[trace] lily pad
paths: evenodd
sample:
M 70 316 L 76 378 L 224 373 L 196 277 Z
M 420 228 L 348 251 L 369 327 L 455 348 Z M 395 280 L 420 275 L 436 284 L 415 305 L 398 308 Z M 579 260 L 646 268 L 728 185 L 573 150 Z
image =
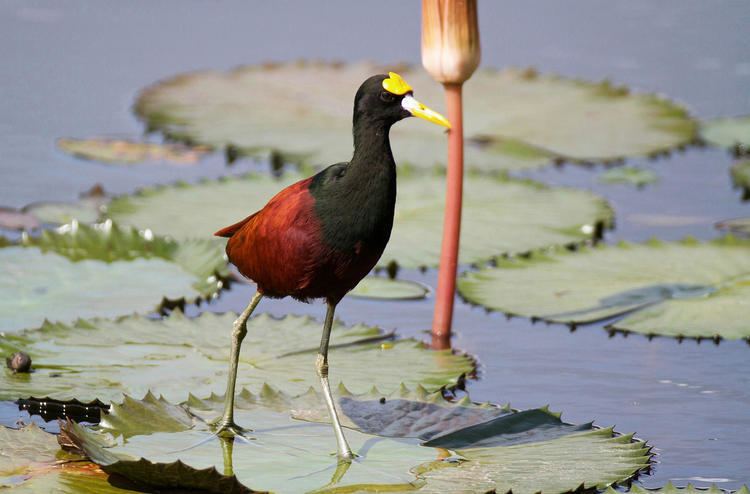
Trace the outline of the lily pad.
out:
M 627 492 L 627 494 L 726 494 L 728 491 L 718 487 L 714 484 L 708 488 L 700 488 L 689 484 L 685 487 L 676 487 L 670 482 L 663 487 L 656 489 L 647 489 L 637 485 L 633 484 Z M 750 494 L 748 487 L 743 485 L 740 489 L 733 492 L 736 494 Z M 620 494 L 621 492 L 609 487 L 604 494 Z
M 720 118 L 701 123 L 701 137 L 707 142 L 715 146 L 730 149 L 736 149 L 742 151 L 746 151 L 750 150 L 750 115 L 731 118 Z
M 728 231 L 736 235 L 746 237 L 750 237 L 750 217 L 745 218 L 736 218 L 722 221 L 716 224 L 716 228 Z
M 750 199 L 750 160 L 744 160 L 736 163 L 732 166 L 730 171 L 733 182 L 735 186 L 744 190 L 745 199 Z
M 650 454 L 643 442 L 633 441 L 632 435 L 615 436 L 612 429 L 595 429 L 563 435 L 547 440 L 546 436 L 551 430 L 539 426 L 543 438 L 533 437 L 538 430 L 526 431 L 521 441 L 509 443 L 505 446 L 458 449 L 459 461 L 441 460 L 421 466 L 419 471 L 427 483 L 420 493 L 440 493 L 451 492 L 458 484 L 463 492 L 512 492 L 516 494 L 558 493 L 575 491 L 581 487 L 585 489 L 600 488 L 629 479 L 648 466 Z
M 613 214 L 606 201 L 588 192 L 565 188 L 551 188 L 534 182 L 471 174 L 466 177 L 460 258 L 461 264 L 478 263 L 502 254 L 514 254 L 555 245 L 568 245 L 587 241 L 612 222 Z M 174 186 L 146 189 L 135 195 L 115 198 L 108 207 L 108 214 L 116 223 L 148 228 L 156 233 L 178 239 L 205 238 L 221 227 L 233 223 L 264 206 L 268 200 L 282 188 L 302 178 L 296 174 L 285 174 L 279 181 L 265 175 L 250 174 L 243 177 L 201 182 L 196 185 L 178 184 Z M 445 191 L 444 177 L 407 170 L 400 175 L 393 233 L 385 252 L 378 263 L 381 268 L 395 262 L 400 267 L 436 267 L 439 262 Z
M 170 138 L 218 147 L 228 146 L 245 155 L 277 153 L 285 160 L 317 166 L 335 163 L 350 158 L 352 151 L 351 128 L 352 102 L 356 89 L 369 75 L 397 69 L 416 90 L 416 96 L 425 103 L 438 106 L 444 99 L 442 88 L 420 67 L 382 67 L 367 63 L 347 65 L 303 62 L 297 63 L 242 67 L 225 73 L 209 71 L 183 74 L 158 83 L 142 91 L 135 105 L 136 114 L 147 123 L 149 129 L 160 131 Z M 539 75 L 533 70 L 479 70 L 466 85 L 464 131 L 470 143 L 482 143 L 466 147 L 467 166 L 489 170 L 530 168 L 549 163 L 552 156 L 573 160 L 598 161 L 663 152 L 694 139 L 697 126 L 684 109 L 654 95 L 632 94 L 626 89 L 614 87 L 608 82 L 596 83 Z M 397 162 L 423 168 L 444 164 L 447 144 L 441 130 L 414 120 L 396 125 L 392 132 L 392 145 Z M 508 149 L 502 144 L 509 141 L 526 143 L 524 156 L 518 159 L 517 149 Z
M 191 147 L 181 144 L 163 144 L 143 142 L 137 142 L 120 139 L 70 139 L 65 138 L 57 140 L 57 145 L 61 150 L 78 158 L 112 164 L 134 164 L 154 162 L 178 165 L 195 165 L 209 151 L 209 147 Z
M 336 448 L 330 425 L 291 420 L 288 410 L 307 406 L 322 399 L 315 391 L 295 398 L 266 386 L 257 395 L 244 390 L 237 402 L 237 419 L 254 427 L 249 443 L 204 442 L 210 432 L 205 422 L 220 413 L 222 405 L 220 397 L 203 400 L 192 397 L 187 402 L 188 412 L 195 415 L 195 426 L 187 430 L 134 434 L 127 429 L 96 431 L 70 423 L 64 428 L 75 444 L 106 471 L 164 487 L 204 488 L 214 492 L 248 492 L 255 488 L 280 492 L 401 492 L 454 492 L 458 486 L 462 492 L 526 492 L 563 493 L 582 485 L 603 487 L 626 480 L 648 465 L 650 454 L 645 444 L 628 436 L 615 436 L 610 429 L 593 429 L 590 423 L 578 426 L 563 423 L 558 416 L 544 409 L 515 412 L 488 404 L 448 403 L 440 395 L 400 389 L 392 404 L 378 402 L 379 409 L 373 408 L 369 395 L 350 396 L 349 416 L 364 419 L 365 427 L 346 431 L 347 439 L 358 456 L 349 469 L 335 467 L 335 459 L 328 454 Z M 444 434 L 421 444 L 421 435 L 433 436 L 438 430 Z M 453 455 L 445 448 L 460 445 Z M 127 441 L 113 440 L 117 436 L 128 437 Z M 368 417 L 369 412 L 385 415 Z M 150 417 L 138 413 L 147 422 Z
M 138 312 L 153 312 L 163 301 L 194 300 L 214 296 L 222 285 L 221 278 L 228 276 L 228 269 L 219 249 L 214 242 L 196 240 L 180 243 L 155 237 L 150 232 L 142 233 L 132 229 L 121 229 L 108 223 L 95 226 L 87 226 L 74 223 L 55 231 L 43 231 L 39 237 L 24 236 L 19 244 L 10 244 L 0 249 L 0 332 L 8 333 L 39 326 L 46 320 L 70 322 L 80 317 L 115 316 Z
M 11 230 L 32 230 L 40 227 L 39 221 L 35 216 L 12 208 L 0 207 L 0 228 Z
M 547 321 L 571 324 L 586 323 L 616 318 L 608 327 L 618 330 L 677 337 L 738 339 L 750 336 L 750 242 L 729 237 L 705 243 L 689 240 L 677 243 L 653 241 L 645 244 L 626 244 L 585 248 L 578 252 L 536 253 L 526 259 L 502 260 L 494 267 L 467 274 L 459 280 L 459 292 L 470 301 L 492 309 Z
M 611 168 L 604 172 L 599 177 L 599 181 L 604 183 L 613 184 L 626 184 L 641 188 L 658 181 L 658 177 L 653 171 L 633 166 L 623 166 L 621 167 Z
M 34 217 L 41 223 L 56 225 L 61 225 L 75 221 L 86 224 L 97 222 L 102 214 L 102 208 L 109 200 L 104 197 L 87 197 L 73 203 L 57 202 L 41 202 L 31 204 L 23 208 L 24 212 Z
M 424 299 L 431 290 L 426 285 L 412 281 L 391 279 L 380 276 L 368 276 L 361 281 L 349 294 L 349 296 L 366 299 L 399 300 L 415 300 Z
M 0 490 L 8 489 L 20 494 L 47 492 L 66 494 L 124 494 L 137 492 L 126 488 L 115 487 L 108 482 L 108 475 L 97 466 L 78 455 L 61 451 L 56 436 L 43 431 L 35 423 L 16 430 L 0 426 Z
M 100 319 L 80 320 L 70 325 L 59 323 L 45 323 L 42 328 L 0 338 L 0 354 L 10 354 L 21 348 L 32 357 L 36 371 L 30 374 L 13 374 L 8 370 L 0 371 L 0 399 L 13 400 L 30 396 L 87 401 L 98 398 L 104 401 L 118 400 L 123 394 L 142 395 L 151 389 L 173 401 L 183 398 L 186 388 L 201 396 L 225 388 L 232 323 L 238 315 L 205 313 L 191 320 L 176 310 L 163 320 L 134 316 L 113 320 Z M 387 391 L 398 389 L 402 381 L 411 386 L 421 384 L 429 389 L 454 385 L 475 369 L 471 358 L 448 351 L 431 351 L 415 339 L 396 339 L 377 328 L 361 325 L 346 327 L 338 321 L 333 328 L 330 355 L 330 379 L 334 385 L 345 378 L 354 391 L 362 392 L 375 385 Z M 264 314 L 250 319 L 239 366 L 238 386 L 258 386 L 266 382 L 298 394 L 319 384 L 314 365 L 323 324 L 310 318 L 290 316 L 279 320 Z M 375 374 L 367 369 L 379 369 Z

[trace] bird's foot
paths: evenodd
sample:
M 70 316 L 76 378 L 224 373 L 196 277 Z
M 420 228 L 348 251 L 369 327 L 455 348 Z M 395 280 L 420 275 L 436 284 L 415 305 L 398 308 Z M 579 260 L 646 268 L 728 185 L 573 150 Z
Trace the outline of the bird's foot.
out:
M 203 445 L 215 439 L 233 443 L 235 439 L 246 444 L 250 444 L 256 438 L 247 436 L 253 429 L 247 429 L 239 426 L 230 420 L 219 419 L 208 423 L 212 431 L 204 438 L 184 448 L 172 451 L 169 453 L 177 453 L 187 451 Z
M 253 431 L 250 429 L 244 428 L 236 424 L 233 420 L 221 418 L 210 424 L 212 429 L 213 435 L 222 438 L 228 439 L 238 437 L 248 439 L 247 434 Z
M 350 450 L 346 451 L 339 451 L 335 453 L 330 453 L 331 456 L 336 456 L 338 462 L 346 462 L 350 463 L 360 457 L 358 455 Z

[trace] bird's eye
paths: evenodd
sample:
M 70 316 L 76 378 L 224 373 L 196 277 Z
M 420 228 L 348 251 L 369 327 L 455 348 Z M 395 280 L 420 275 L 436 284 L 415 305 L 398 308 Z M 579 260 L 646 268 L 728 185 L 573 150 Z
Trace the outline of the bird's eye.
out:
M 380 95 L 380 99 L 384 102 L 388 103 L 392 103 L 394 101 L 395 97 L 393 94 L 387 91 L 382 91 Z

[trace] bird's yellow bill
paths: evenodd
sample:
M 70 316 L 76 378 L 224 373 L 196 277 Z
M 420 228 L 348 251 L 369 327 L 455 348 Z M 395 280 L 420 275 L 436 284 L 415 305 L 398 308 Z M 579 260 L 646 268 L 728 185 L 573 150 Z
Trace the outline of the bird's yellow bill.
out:
M 433 123 L 446 127 L 450 129 L 452 124 L 442 115 L 429 108 L 410 95 L 406 95 L 402 101 L 402 107 L 414 116 L 421 118 Z

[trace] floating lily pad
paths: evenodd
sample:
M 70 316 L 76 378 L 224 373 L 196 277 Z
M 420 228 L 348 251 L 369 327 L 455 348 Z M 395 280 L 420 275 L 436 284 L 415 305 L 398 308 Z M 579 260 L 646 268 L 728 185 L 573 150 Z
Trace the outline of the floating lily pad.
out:
M 750 115 L 731 118 L 721 118 L 701 123 L 701 137 L 709 143 L 715 146 L 730 149 L 736 149 L 745 151 L 750 150 Z
M 213 492 L 246 492 L 256 488 L 278 492 L 331 492 L 453 492 L 458 487 L 463 492 L 509 491 L 525 493 L 563 493 L 582 485 L 603 487 L 629 479 L 648 464 L 650 454 L 645 444 L 628 436 L 615 436 L 610 429 L 593 429 L 590 423 L 578 426 L 563 423 L 558 416 L 544 409 L 515 412 L 488 404 L 448 403 L 440 395 L 403 389 L 374 406 L 370 395 L 350 396 L 350 403 L 341 407 L 350 410 L 348 418 L 358 417 L 362 426 L 345 432 L 351 446 L 359 456 L 348 469 L 335 469 L 335 459 L 328 454 L 335 450 L 335 440 L 330 425 L 291 420 L 288 410 L 307 406 L 323 399 L 315 391 L 295 398 L 265 386 L 257 395 L 244 390 L 238 399 L 236 418 L 254 428 L 249 445 L 236 441 L 231 445 L 216 440 L 200 444 L 210 434 L 205 422 L 221 413 L 221 397 L 203 400 L 192 397 L 187 401 L 188 411 L 196 417 L 193 429 L 134 434 L 128 428 L 98 432 L 70 423 L 64 428 L 75 444 L 106 471 L 164 487 L 206 488 Z M 422 435 L 433 436 L 437 431 L 444 434 L 420 444 Z M 109 434 L 128 437 L 127 442 L 114 441 Z M 446 448 L 460 445 L 453 456 Z M 149 416 L 138 413 L 147 422 Z M 372 412 L 383 416 L 367 416 Z
M 221 278 L 228 276 L 228 269 L 217 245 L 213 242 L 196 240 L 180 243 L 140 233 L 135 230 L 117 228 L 108 223 L 92 227 L 75 223 L 54 231 L 45 231 L 38 237 L 24 237 L 21 242 L 0 248 L 0 332 L 8 333 L 39 326 L 46 320 L 69 322 L 81 317 L 115 316 L 138 312 L 153 312 L 163 301 L 194 300 L 214 296 L 222 285 Z
M 726 494 L 728 491 L 718 487 L 715 484 L 708 488 L 700 488 L 689 484 L 685 487 L 676 487 L 670 482 L 663 487 L 656 489 L 646 489 L 635 484 L 633 484 L 627 492 L 627 494 Z M 750 494 L 748 487 L 743 485 L 740 489 L 733 492 L 736 494 Z M 604 494 L 620 494 L 621 492 L 609 487 Z
M 600 488 L 629 479 L 648 466 L 649 456 L 648 448 L 641 442 L 633 441 L 632 435 L 615 436 L 611 429 L 591 429 L 547 439 L 551 431 L 546 422 L 544 427 L 528 430 L 504 446 L 461 449 L 457 451 L 462 461 L 454 462 L 440 460 L 420 467 L 419 471 L 427 483 L 420 491 L 426 493 L 441 493 L 450 492 L 457 486 L 461 486 L 462 492 L 511 492 L 515 494 L 558 493 L 575 491 L 581 486 L 585 489 Z
M 11 230 L 32 230 L 40 227 L 39 221 L 35 216 L 12 208 L 0 207 L 0 228 Z
M 737 187 L 743 189 L 744 193 L 745 199 L 750 199 L 750 160 L 744 160 L 736 163 L 732 166 L 730 171 L 734 185 Z
M 465 182 L 460 262 L 464 264 L 480 262 L 502 254 L 515 254 L 549 246 L 579 243 L 590 239 L 612 221 L 613 212 L 602 198 L 585 191 L 563 188 L 550 188 L 534 182 L 486 176 L 468 175 Z M 282 188 L 303 177 L 295 174 L 286 174 L 279 181 L 264 175 L 250 174 L 244 177 L 202 182 L 197 185 L 179 185 L 146 189 L 135 195 L 116 198 L 108 206 L 108 215 L 117 223 L 146 228 L 179 240 L 191 238 L 206 238 L 223 226 L 231 224 L 260 209 Z M 386 250 L 378 264 L 383 268 L 393 262 L 403 267 L 436 267 L 439 262 L 444 209 L 445 177 L 406 171 L 399 177 L 394 229 Z
M 134 109 L 150 130 L 159 130 L 170 138 L 218 147 L 230 146 L 241 154 L 253 155 L 276 152 L 285 160 L 321 166 L 347 160 L 352 154 L 351 126 L 352 104 L 356 89 L 369 75 L 397 69 L 412 86 L 420 100 L 439 109 L 444 98 L 442 88 L 420 67 L 381 67 L 366 63 L 347 65 L 301 63 L 243 67 L 226 73 L 210 71 L 179 75 L 142 90 Z M 682 107 L 653 95 L 630 93 L 607 82 L 593 83 L 537 74 L 532 70 L 479 70 L 468 83 L 464 93 L 466 113 L 464 128 L 470 143 L 481 143 L 466 147 L 467 166 L 491 170 L 537 167 L 550 162 L 550 157 L 562 157 L 573 160 L 597 161 L 662 152 L 694 140 L 697 126 Z M 392 132 L 392 144 L 397 163 L 429 168 L 445 162 L 446 140 L 440 128 L 412 120 L 396 125 Z M 517 149 L 503 145 L 509 141 L 525 143 L 523 156 L 519 158 Z
M 646 244 L 624 244 L 583 249 L 579 252 L 535 253 L 527 259 L 501 260 L 496 267 L 469 273 L 459 280 L 459 292 L 470 301 L 492 309 L 553 322 L 576 324 L 616 318 L 609 328 L 646 334 L 679 337 L 736 339 L 750 337 L 750 242 L 727 237 L 713 242 L 684 241 L 679 243 L 650 242 Z
M 741 236 L 750 236 L 750 217 L 745 218 L 736 218 L 722 221 L 716 224 L 716 227 L 719 229 L 728 231 L 736 235 Z
M 368 276 L 361 281 L 349 294 L 349 296 L 366 299 L 401 300 L 413 300 L 424 299 L 430 291 L 426 285 L 412 281 L 391 279 L 380 276 Z
M 39 493 L 84 494 L 120 494 L 135 493 L 135 491 L 113 486 L 108 481 L 108 476 L 96 465 L 77 455 L 61 451 L 56 436 L 44 431 L 32 424 L 16 430 L 0 426 L 0 490 L 8 489 L 15 494 Z
M 24 212 L 36 218 L 39 222 L 47 224 L 60 225 L 75 221 L 86 224 L 97 222 L 101 216 L 102 208 L 109 200 L 103 197 L 87 197 L 73 203 L 55 202 L 41 202 L 31 204 L 23 208 Z
M 600 182 L 611 184 L 626 184 L 641 188 L 658 181 L 658 177 L 653 171 L 637 167 L 629 166 L 623 166 L 621 167 L 611 168 L 602 173 L 599 177 Z
M 30 374 L 14 374 L 0 371 L 0 398 L 13 400 L 30 396 L 87 401 L 98 398 L 104 401 L 118 400 L 122 394 L 144 395 L 149 389 L 172 400 L 179 400 L 188 389 L 200 396 L 224 389 L 228 364 L 231 328 L 236 315 L 205 313 L 191 320 L 177 311 L 161 321 L 135 315 L 114 321 L 104 319 L 80 320 L 72 324 L 46 323 L 39 329 L 0 338 L 0 354 L 9 354 L 21 348 L 32 357 L 36 371 Z M 362 392 L 375 385 L 387 391 L 398 389 L 402 381 L 411 386 L 421 384 L 430 389 L 455 385 L 463 375 L 473 372 L 474 364 L 469 357 L 445 351 L 431 351 L 414 338 L 391 341 L 392 336 L 376 328 L 361 325 L 347 327 L 337 322 L 333 329 L 330 354 L 330 378 L 334 385 L 345 378 L 354 391 Z M 240 359 L 238 386 L 257 386 L 266 382 L 297 394 L 319 384 L 314 365 L 323 324 L 310 318 L 290 316 L 279 320 L 263 314 L 250 320 Z M 367 369 L 379 369 L 375 374 Z
M 65 152 L 79 158 L 111 164 L 132 164 L 156 162 L 178 165 L 190 165 L 197 164 L 202 157 L 210 150 L 207 146 L 191 147 L 181 144 L 163 144 L 131 141 L 127 140 L 99 138 L 95 139 L 59 139 L 57 143 L 58 147 Z

